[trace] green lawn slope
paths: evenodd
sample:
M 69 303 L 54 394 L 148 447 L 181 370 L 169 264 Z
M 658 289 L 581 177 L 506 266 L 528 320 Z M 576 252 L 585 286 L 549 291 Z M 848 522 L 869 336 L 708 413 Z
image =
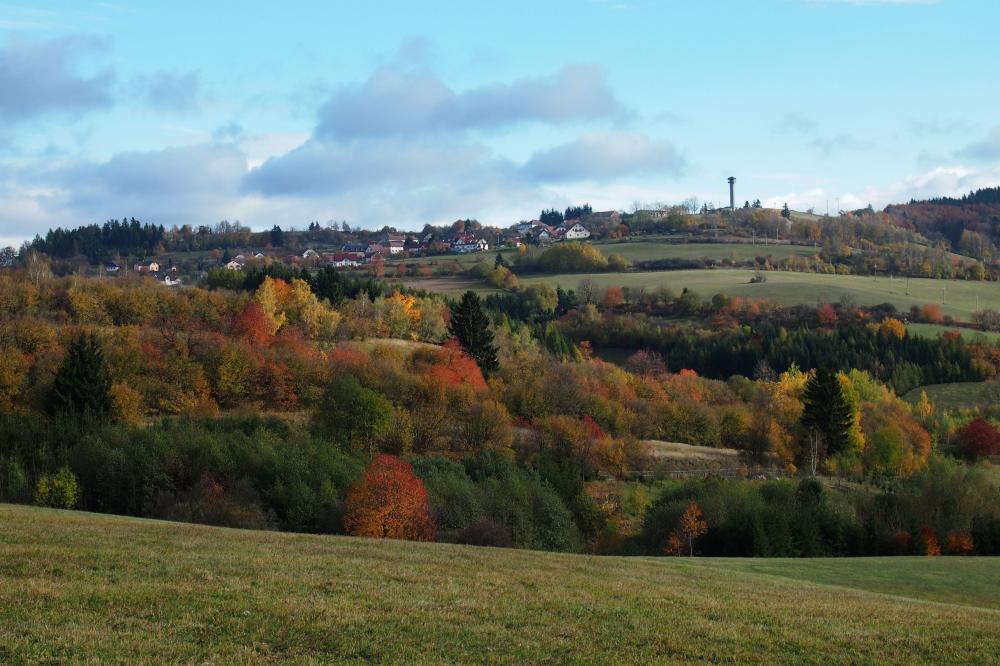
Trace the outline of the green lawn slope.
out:
M 436 662 L 586 662 L 723 661 L 785 663 L 992 662 L 1000 652 L 1000 561 L 994 559 L 929 558 L 791 561 L 606 558 L 508 550 L 245 531 L 0 505 L 0 663 L 84 661 L 103 662 L 200 662 L 333 661 L 419 663 Z

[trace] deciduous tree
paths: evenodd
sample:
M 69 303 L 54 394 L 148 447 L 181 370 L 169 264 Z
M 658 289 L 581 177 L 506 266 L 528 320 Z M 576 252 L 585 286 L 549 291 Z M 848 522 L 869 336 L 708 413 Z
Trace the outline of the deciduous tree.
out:
M 426 489 L 422 481 L 414 475 L 412 466 L 403 460 L 391 455 L 379 455 L 372 461 L 359 482 L 348 491 L 345 506 L 344 526 L 348 533 L 357 536 L 425 541 L 434 540 L 435 527 L 430 516 Z

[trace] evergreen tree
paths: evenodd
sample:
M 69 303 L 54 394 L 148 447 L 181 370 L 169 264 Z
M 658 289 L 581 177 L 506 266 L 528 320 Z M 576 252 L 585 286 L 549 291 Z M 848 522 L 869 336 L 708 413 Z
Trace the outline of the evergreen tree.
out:
M 284 244 L 284 233 L 282 229 L 278 225 L 274 225 L 270 233 L 270 244 L 274 247 L 282 247 Z
M 561 287 L 557 287 L 556 291 L 557 297 L 557 305 L 556 312 L 560 317 L 573 309 L 578 307 L 579 303 L 574 290 L 564 291 Z
M 539 217 L 539 221 L 543 224 L 551 226 L 557 226 L 563 222 L 563 215 L 560 211 L 553 209 L 542 210 Z
M 56 375 L 49 398 L 49 409 L 54 414 L 68 414 L 77 416 L 106 417 L 112 415 L 113 407 L 111 392 L 111 383 L 100 344 L 94 335 L 81 334 L 70 344 L 63 362 Z
M 804 409 L 801 419 L 802 424 L 816 434 L 820 435 L 826 444 L 828 455 L 833 455 L 845 449 L 849 443 L 850 431 L 853 424 L 853 408 L 845 395 L 841 384 L 836 374 L 824 368 L 818 368 L 814 374 L 806 384 L 803 397 Z
M 507 261 L 503 258 L 502 253 L 498 251 L 496 257 L 494 267 L 497 268 L 504 267 L 508 267 Z
M 490 328 L 490 322 L 479 296 L 468 290 L 463 296 L 460 302 L 451 308 L 451 321 L 449 328 L 451 335 L 455 336 L 465 351 L 477 362 L 484 375 L 488 376 L 499 369 L 498 350 L 493 344 L 494 336 Z
M 783 206 L 781 213 L 782 216 L 786 218 L 790 218 L 791 214 L 791 212 L 788 206 L 787 201 Z

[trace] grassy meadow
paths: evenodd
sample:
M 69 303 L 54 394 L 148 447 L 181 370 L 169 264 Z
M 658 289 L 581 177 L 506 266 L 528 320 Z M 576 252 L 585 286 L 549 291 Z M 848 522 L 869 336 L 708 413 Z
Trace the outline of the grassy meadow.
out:
M 674 241 L 642 240 L 622 240 L 592 243 L 605 255 L 620 254 L 631 262 L 635 262 L 671 258 L 697 260 L 701 259 L 722 260 L 734 257 L 739 261 L 749 260 L 759 256 L 781 259 L 790 256 L 809 257 L 819 252 L 820 248 L 795 245 L 771 245 L 744 243 L 681 243 Z M 455 262 L 467 267 L 480 261 L 494 262 L 497 251 L 491 250 L 485 253 L 467 254 L 457 254 L 390 260 L 388 264 L 441 264 Z M 499 252 L 509 261 L 513 261 L 517 250 L 506 247 Z
M 993 558 L 903 558 L 852 560 L 738 560 L 599 557 L 336 537 L 254 532 L 0 504 L 0 662 L 124 661 L 135 662 L 277 661 L 424 662 L 554 662 L 749 661 L 812 663 L 991 662 L 1000 654 L 1000 560 Z
M 919 399 L 921 391 L 926 391 L 928 397 L 938 409 L 955 411 L 959 409 L 983 406 L 996 402 L 1000 394 L 997 382 L 963 382 L 929 385 L 916 388 L 906 393 L 905 399 L 914 403 Z
M 906 327 L 909 334 L 920 337 L 933 338 L 938 336 L 946 332 L 958 332 L 965 341 L 985 340 L 989 342 L 994 342 L 1000 338 L 1000 333 L 988 331 L 982 331 L 966 328 L 926 323 L 909 323 Z
M 685 286 L 707 299 L 719 291 L 734 296 L 745 296 L 768 299 L 784 305 L 836 302 L 846 295 L 860 305 L 874 305 L 890 301 L 901 310 L 908 310 L 912 305 L 941 304 L 941 312 L 967 320 L 976 307 L 1000 309 L 1000 285 L 989 282 L 952 281 L 910 278 L 908 288 L 907 279 L 850 275 L 835 275 L 769 271 L 765 283 L 749 284 L 754 271 L 737 269 L 700 269 L 676 271 L 532 276 L 525 276 L 520 281 L 522 285 L 544 282 L 554 285 L 560 284 L 565 288 L 574 288 L 585 278 L 603 286 L 624 286 L 649 288 L 668 287 L 679 293 Z
M 819 252 L 820 248 L 795 245 L 771 245 L 744 243 L 686 243 L 624 240 L 622 241 L 610 241 L 594 244 L 606 256 L 617 253 L 621 255 L 631 262 L 636 262 L 671 258 L 695 260 L 703 259 L 720 260 L 734 258 L 738 261 L 750 260 L 759 257 L 771 257 L 775 259 L 783 259 L 790 256 L 811 257 Z

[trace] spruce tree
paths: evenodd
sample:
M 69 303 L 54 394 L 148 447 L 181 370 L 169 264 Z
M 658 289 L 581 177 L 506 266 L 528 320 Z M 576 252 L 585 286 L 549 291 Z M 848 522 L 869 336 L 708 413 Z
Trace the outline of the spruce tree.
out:
M 49 397 L 49 406 L 51 413 L 93 417 L 97 418 L 110 416 L 114 410 L 111 394 L 111 382 L 105 362 L 101 345 L 93 334 L 81 334 L 69 346 L 63 362 L 56 375 Z
M 489 319 L 482 306 L 482 302 L 478 295 L 468 290 L 463 296 L 460 302 L 451 308 L 451 322 L 449 326 L 450 333 L 455 336 L 463 348 L 478 364 L 484 375 L 488 376 L 499 369 L 498 351 L 493 342 L 494 338 Z
M 803 397 L 804 409 L 801 420 L 803 425 L 821 436 L 826 443 L 828 455 L 833 455 L 845 449 L 849 443 L 850 431 L 853 424 L 853 408 L 844 393 L 837 375 L 824 368 L 819 368 L 806 384 Z

